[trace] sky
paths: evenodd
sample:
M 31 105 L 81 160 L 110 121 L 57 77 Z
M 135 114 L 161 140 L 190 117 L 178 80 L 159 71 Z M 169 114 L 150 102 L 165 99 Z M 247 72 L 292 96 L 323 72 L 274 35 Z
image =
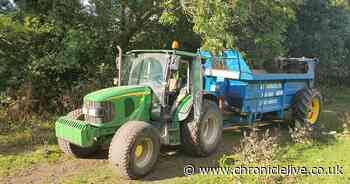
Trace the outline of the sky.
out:
M 82 4 L 85 5 L 89 4 L 88 1 L 89 0 L 81 0 Z

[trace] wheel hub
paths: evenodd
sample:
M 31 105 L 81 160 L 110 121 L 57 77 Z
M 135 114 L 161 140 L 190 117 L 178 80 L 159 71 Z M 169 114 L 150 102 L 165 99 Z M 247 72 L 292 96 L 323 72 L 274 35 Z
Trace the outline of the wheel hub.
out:
M 314 124 L 315 124 L 318 118 L 320 111 L 320 100 L 316 97 L 314 97 L 311 102 L 310 107 L 310 112 L 308 114 L 308 122 L 313 125 Z
M 143 153 L 144 149 L 142 145 L 140 144 L 136 146 L 135 151 L 135 156 L 137 159 L 140 158 Z
M 139 140 L 138 143 L 134 149 L 135 160 L 135 164 L 140 168 L 142 168 L 146 166 L 148 164 L 152 157 L 154 151 L 153 147 L 153 143 L 151 139 L 147 138 L 142 138 L 144 139 Z

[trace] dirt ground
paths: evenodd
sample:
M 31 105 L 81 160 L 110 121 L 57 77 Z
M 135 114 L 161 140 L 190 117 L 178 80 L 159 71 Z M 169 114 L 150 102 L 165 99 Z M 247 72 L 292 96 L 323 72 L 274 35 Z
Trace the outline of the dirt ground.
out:
M 85 171 L 93 171 L 93 168 L 110 167 L 107 158 L 107 150 L 102 150 L 95 158 L 83 159 L 69 159 L 62 157 L 57 163 L 53 164 L 52 163 L 38 164 L 34 165 L 28 169 L 21 171 L 20 172 L 6 177 L 7 178 L 0 179 L 0 183 L 9 184 L 22 184 L 33 183 L 37 184 L 44 183 L 60 183 L 63 178 L 68 178 Z M 185 155 L 180 149 L 180 147 L 168 147 L 162 149 L 161 157 L 156 166 L 153 172 L 141 181 L 146 183 L 154 181 L 159 181 L 177 177 L 184 177 L 183 170 L 184 165 L 191 164 L 198 166 L 218 166 L 218 160 L 224 155 L 232 154 L 239 143 L 241 133 L 232 131 L 229 132 L 226 132 L 222 142 L 218 149 L 218 151 L 209 157 L 203 158 L 196 158 Z

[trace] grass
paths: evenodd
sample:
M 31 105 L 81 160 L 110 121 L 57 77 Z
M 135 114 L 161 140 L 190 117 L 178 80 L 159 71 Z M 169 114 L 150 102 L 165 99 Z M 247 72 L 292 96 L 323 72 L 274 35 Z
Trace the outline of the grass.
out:
M 182 175 L 183 162 L 178 161 L 182 159 L 188 160 L 197 165 L 205 166 L 206 158 L 199 158 L 193 159 L 186 156 L 176 155 L 169 159 L 163 157 L 161 162 L 169 162 L 169 167 L 174 167 L 180 172 L 173 174 L 167 172 L 174 172 L 174 169 L 158 168 L 154 173 L 166 172 L 171 177 L 155 178 L 148 178 L 137 181 L 126 181 L 119 177 L 109 166 L 107 161 L 102 161 L 92 167 L 88 167 L 78 168 L 74 174 L 62 176 L 59 183 L 68 184 L 93 183 L 121 183 L 140 184 L 144 183 L 179 184 L 206 183 L 211 184 L 222 183 L 226 184 L 239 183 L 314 183 L 322 184 L 335 183 L 343 184 L 350 183 L 350 158 L 347 153 L 350 153 L 350 136 L 339 136 L 335 135 L 323 135 L 320 139 L 313 141 L 309 144 L 294 144 L 285 139 L 284 143 L 280 144 L 273 165 L 288 166 L 286 165 L 303 166 L 310 168 L 317 166 L 330 167 L 338 164 L 343 166 L 344 176 L 338 176 L 254 176 L 250 175 L 240 176 L 206 176 L 197 174 L 191 177 L 186 177 Z M 38 164 L 48 163 L 53 165 L 58 163 L 62 155 L 55 143 L 53 131 L 53 125 L 51 121 L 41 122 L 37 121 L 34 131 L 31 127 L 20 126 L 10 129 L 10 133 L 5 134 L 0 132 L 0 178 L 20 172 Z M 324 134 L 335 130 L 338 134 L 343 131 L 342 122 L 338 114 L 344 112 L 349 112 L 348 106 L 350 105 L 350 88 L 336 95 L 332 104 L 325 104 L 320 121 Z M 226 134 L 225 139 L 230 140 L 239 140 L 241 135 Z M 48 149 L 43 146 L 43 141 L 48 143 Z M 229 155 L 233 153 L 234 148 L 232 147 Z M 214 162 L 219 162 L 219 158 L 215 158 Z M 49 154 L 45 153 L 49 149 Z
M 17 153 L 13 154 L 1 154 L 0 152 L 0 177 L 9 176 L 16 174 L 17 172 L 21 170 L 26 169 L 36 164 L 43 163 L 55 163 L 59 160 L 61 156 L 61 152 L 59 150 L 57 146 L 51 145 L 47 147 L 47 149 L 43 147 L 38 147 L 30 151 Z
M 27 122 L 12 122 L 5 119 L 7 118 L 1 118 L 1 111 L 0 113 L 0 145 L 4 147 L 10 147 L 14 146 L 19 147 L 25 146 L 32 145 L 44 144 L 45 142 L 49 144 L 55 144 L 56 140 L 53 129 L 54 129 L 54 121 L 52 120 L 43 121 L 43 120 L 37 118 L 33 118 L 33 119 Z
M 62 154 L 57 145 L 56 145 L 52 121 L 44 121 L 34 118 L 28 122 L 15 123 L 10 121 L 0 121 L 1 130 L 0 133 L 0 177 L 15 175 L 17 173 L 23 170 L 27 169 L 36 164 L 47 163 L 54 163 L 59 160 Z
M 317 183 L 321 184 L 334 183 L 350 183 L 350 159 L 347 155 L 350 151 L 350 138 L 341 138 L 334 143 L 330 145 L 326 145 L 315 143 L 308 145 L 302 145 L 298 144 L 285 147 L 286 152 L 285 155 L 281 155 L 281 162 L 286 164 L 291 163 L 297 166 L 318 167 L 322 167 L 326 168 L 331 167 L 338 165 L 342 166 L 343 168 L 344 175 L 340 176 L 311 176 L 303 177 L 299 176 L 296 178 L 296 182 L 301 183 Z
M 350 138 L 342 138 L 329 145 L 323 145 L 316 142 L 307 145 L 299 144 L 294 144 L 281 148 L 278 157 L 278 161 L 273 164 L 273 166 L 279 165 L 282 166 L 286 166 L 290 165 L 310 168 L 315 167 L 322 167 L 326 168 L 335 166 L 338 164 L 342 166 L 344 174 L 343 176 L 295 176 L 297 175 L 289 176 L 254 176 L 250 175 L 238 176 L 210 176 L 197 175 L 190 177 L 181 176 L 162 180 L 154 180 L 156 181 L 149 180 L 131 181 L 130 184 L 139 184 L 151 182 L 165 184 L 192 184 L 217 184 L 215 183 L 232 184 L 233 182 L 240 183 L 303 183 L 307 184 L 310 183 L 327 184 L 332 183 L 343 184 L 350 183 L 350 159 L 346 153 L 350 152 Z M 98 183 L 122 183 L 126 181 L 122 179 L 109 167 L 105 165 L 97 168 L 88 169 L 81 172 L 70 178 L 64 178 L 61 182 L 65 184 Z
M 286 176 L 254 176 L 250 175 L 240 176 L 209 176 L 197 175 L 190 177 L 180 176 L 162 180 L 151 181 L 151 182 L 169 184 L 175 183 L 180 184 L 201 183 L 205 184 L 224 183 L 230 184 L 235 183 L 303 183 L 307 184 L 310 183 L 326 184 L 331 183 L 343 184 L 350 183 L 350 157 L 346 154 L 350 152 L 350 137 L 335 138 L 334 136 L 326 136 L 324 135 L 318 140 L 313 141 L 309 144 L 294 144 L 290 142 L 280 145 L 279 151 L 276 155 L 276 160 L 273 165 L 288 166 L 288 165 L 299 166 L 304 166 L 308 168 L 317 167 L 324 167 L 326 168 L 335 166 L 338 164 L 343 166 L 344 176 L 302 176 L 298 175 Z M 342 132 L 342 123 L 339 117 L 339 113 L 347 111 L 350 104 L 350 90 L 346 90 L 335 98 L 335 102 L 331 104 L 325 104 L 321 117 L 320 122 L 323 126 L 322 130 L 328 132 L 333 131 Z M 100 168 L 94 169 L 95 173 L 90 170 L 86 170 L 72 177 L 63 179 L 61 183 L 69 184 L 92 183 L 119 183 L 126 182 L 121 179 L 108 167 L 103 166 Z M 148 180 L 132 181 L 129 183 L 148 183 Z M 237 140 L 237 136 L 226 135 L 230 138 L 235 137 Z

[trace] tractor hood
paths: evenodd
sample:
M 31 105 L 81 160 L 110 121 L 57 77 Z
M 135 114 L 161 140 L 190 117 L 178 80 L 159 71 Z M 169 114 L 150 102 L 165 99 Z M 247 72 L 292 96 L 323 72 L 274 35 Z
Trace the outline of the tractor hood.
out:
M 118 87 L 113 87 L 100 90 L 88 94 L 84 97 L 84 101 L 89 101 L 100 102 L 110 100 L 116 98 L 120 98 L 126 96 L 145 95 L 149 94 L 151 93 L 151 89 L 149 87 L 145 86 L 122 86 Z

